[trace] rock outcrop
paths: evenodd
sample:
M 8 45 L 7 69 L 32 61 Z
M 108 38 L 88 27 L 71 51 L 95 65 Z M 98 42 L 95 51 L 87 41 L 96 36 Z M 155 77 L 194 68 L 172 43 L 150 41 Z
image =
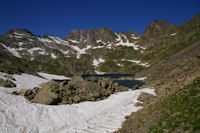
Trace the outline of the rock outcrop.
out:
M 12 81 L 5 79 L 7 80 L 3 79 L 0 78 L 0 86 L 4 87 L 13 88 L 11 87 L 16 87 L 16 86 Z
M 82 44 L 82 45 L 86 44 L 84 45 L 93 45 L 104 42 L 106 43 L 110 42 L 114 42 L 117 37 L 113 31 L 111 29 L 107 28 L 99 28 L 97 29 L 81 30 L 80 31 L 76 30 L 72 30 L 67 36 L 65 39 L 66 40 L 71 41 L 69 40 L 73 40 L 77 42 Z M 97 40 L 101 40 L 103 42 L 97 42 Z
M 37 88 L 37 87 L 31 90 L 22 90 L 18 92 L 13 92 L 13 94 L 18 95 L 24 96 L 29 100 L 32 102 L 37 103 L 52 105 L 68 104 L 79 103 L 85 101 L 96 101 L 101 100 L 106 98 L 112 94 L 121 91 L 126 91 L 129 89 L 127 88 L 122 86 L 118 86 L 118 84 L 113 82 L 112 80 L 107 78 L 105 79 L 101 78 L 91 77 L 84 79 L 80 76 L 74 76 L 71 81 L 53 82 L 49 82 L 41 84 L 41 88 Z

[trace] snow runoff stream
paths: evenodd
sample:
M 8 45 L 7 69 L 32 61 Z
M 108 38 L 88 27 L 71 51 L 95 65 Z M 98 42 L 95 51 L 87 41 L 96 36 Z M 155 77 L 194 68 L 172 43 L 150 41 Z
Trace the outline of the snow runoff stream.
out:
M 20 75 L 12 75 L 16 80 L 17 87 L 13 88 L 8 88 L 0 87 L 0 132 L 3 133 L 39 133 L 89 133 L 106 133 L 115 131 L 121 127 L 122 123 L 125 119 L 124 117 L 132 112 L 137 111 L 143 107 L 135 107 L 134 105 L 137 101 L 136 99 L 141 92 L 145 92 L 155 94 L 153 89 L 144 88 L 139 90 L 122 92 L 117 93 L 112 95 L 108 98 L 104 100 L 95 102 L 83 102 L 78 104 L 66 105 L 60 105 L 56 106 L 31 103 L 22 96 L 11 95 L 10 92 L 26 88 L 28 89 L 37 86 L 41 83 L 49 81 L 51 77 L 42 78 L 27 74 Z M 44 75 L 48 76 L 48 74 Z M 55 74 L 53 77 L 55 78 Z

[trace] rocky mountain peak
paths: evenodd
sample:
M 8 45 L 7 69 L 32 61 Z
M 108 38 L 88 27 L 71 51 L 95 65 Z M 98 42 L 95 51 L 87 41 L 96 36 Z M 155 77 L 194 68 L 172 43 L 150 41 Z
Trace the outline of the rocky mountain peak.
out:
M 11 36 L 33 36 L 33 33 L 32 33 L 26 29 L 13 29 L 8 31 L 4 34 L 6 35 Z
M 80 41 L 80 32 L 77 30 L 74 30 L 70 31 L 71 32 L 67 35 L 66 39 L 70 39 L 78 41 Z
M 178 27 L 179 26 L 174 24 L 170 24 L 164 19 L 160 19 L 162 20 L 153 20 L 152 23 L 147 26 L 145 31 L 143 35 L 142 36 L 146 38 L 153 38 L 155 39 L 170 35 L 172 33 L 176 32 L 176 31 Z
M 107 42 L 111 42 L 115 41 L 115 40 L 117 37 L 113 31 L 111 29 L 107 28 L 98 28 L 96 29 L 80 30 L 81 31 L 76 30 L 72 30 L 67 36 L 65 39 L 66 40 L 73 40 L 80 43 L 86 43 L 88 45 L 93 45 L 98 41 L 96 40 L 100 40 L 107 43 Z

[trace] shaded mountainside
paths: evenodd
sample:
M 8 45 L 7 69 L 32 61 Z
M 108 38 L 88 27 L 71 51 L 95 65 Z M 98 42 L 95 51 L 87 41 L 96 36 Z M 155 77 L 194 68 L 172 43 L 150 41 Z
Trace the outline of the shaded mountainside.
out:
M 91 65 L 84 63 L 89 60 L 87 56 L 84 56 L 79 59 L 73 58 L 74 57 L 68 58 L 62 58 L 62 57 L 57 59 L 51 60 L 45 63 L 36 61 L 28 61 L 24 59 L 19 58 L 11 55 L 3 51 L 0 51 L 0 72 L 4 72 L 10 74 L 16 74 L 27 73 L 35 75 L 37 75 L 37 72 L 41 71 L 54 74 L 65 75 L 70 76 L 68 75 L 75 74 L 93 74 L 95 73 L 93 68 Z

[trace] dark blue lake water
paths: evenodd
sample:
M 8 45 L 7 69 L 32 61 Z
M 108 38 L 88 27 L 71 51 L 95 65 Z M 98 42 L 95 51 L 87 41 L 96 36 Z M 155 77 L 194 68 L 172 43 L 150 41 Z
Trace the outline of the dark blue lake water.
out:
M 129 88 L 133 88 L 134 86 L 138 85 L 139 87 L 145 84 L 144 82 L 136 80 L 116 80 L 113 82 L 117 82 L 119 86 L 124 86 Z
M 136 80 L 114 80 L 114 82 L 117 82 L 119 86 L 124 86 L 130 88 L 132 88 L 137 85 L 140 86 L 144 85 L 144 82 Z M 103 74 L 101 75 L 82 75 L 83 79 L 89 77 L 93 76 L 96 77 L 100 77 L 104 78 L 102 77 L 109 78 L 118 78 L 129 77 L 133 77 L 136 75 L 134 74 Z
M 99 75 L 95 74 L 96 75 L 82 75 L 83 79 L 89 77 L 93 76 L 96 77 L 100 77 L 111 78 L 115 78 L 128 77 L 132 77 L 136 75 L 134 74 L 103 74 Z
M 117 79 L 113 81 L 116 82 L 117 82 L 119 86 L 124 86 L 130 88 L 132 88 L 137 85 L 140 86 L 144 85 L 144 82 L 136 80 L 119 80 L 121 79 L 117 80 Z M 119 78 L 128 77 L 132 77 L 136 75 L 132 74 L 103 74 L 101 75 L 82 75 L 83 79 L 87 78 L 88 77 L 93 77 L 91 76 L 95 77 L 99 77 L 104 78 L 102 77 L 109 78 Z M 58 82 L 60 82 L 64 80 L 59 80 L 53 79 L 53 81 Z

